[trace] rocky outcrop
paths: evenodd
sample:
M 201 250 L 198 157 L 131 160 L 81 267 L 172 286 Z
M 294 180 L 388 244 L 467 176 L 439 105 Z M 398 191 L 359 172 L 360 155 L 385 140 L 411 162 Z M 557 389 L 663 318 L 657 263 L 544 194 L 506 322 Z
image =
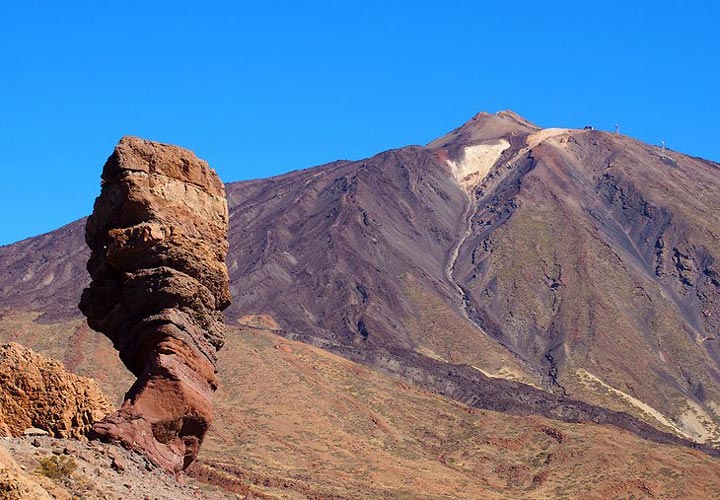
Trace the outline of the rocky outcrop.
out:
M 86 434 L 94 422 L 98 421 L 114 409 L 94 380 L 68 373 L 60 362 L 43 357 L 16 343 L 0 344 L 0 434 L 7 436 L 21 436 L 26 429 L 34 427 L 43 430 L 56 437 L 79 437 Z
M 86 241 L 92 252 L 87 266 L 93 281 L 83 293 L 80 306 L 91 327 L 111 339 L 125 365 L 138 379 L 129 391 L 122 408 L 94 427 L 93 436 L 143 451 L 153 462 L 171 471 L 178 471 L 188 466 L 195 458 L 212 418 L 211 396 L 216 387 L 216 352 L 224 343 L 225 326 L 221 311 L 230 304 L 226 264 L 228 211 L 223 184 L 207 163 L 196 158 L 192 152 L 174 146 L 156 143 L 132 137 L 123 137 L 106 163 L 102 175 L 102 189 L 86 227 Z

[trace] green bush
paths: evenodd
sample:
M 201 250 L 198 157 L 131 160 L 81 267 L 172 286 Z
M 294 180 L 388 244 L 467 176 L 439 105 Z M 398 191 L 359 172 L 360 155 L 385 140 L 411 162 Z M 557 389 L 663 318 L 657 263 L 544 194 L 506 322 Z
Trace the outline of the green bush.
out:
M 36 470 L 36 473 L 43 475 L 53 480 L 66 479 L 70 477 L 77 467 L 75 460 L 71 457 L 67 456 L 53 456 L 55 455 L 40 459 L 40 464 Z

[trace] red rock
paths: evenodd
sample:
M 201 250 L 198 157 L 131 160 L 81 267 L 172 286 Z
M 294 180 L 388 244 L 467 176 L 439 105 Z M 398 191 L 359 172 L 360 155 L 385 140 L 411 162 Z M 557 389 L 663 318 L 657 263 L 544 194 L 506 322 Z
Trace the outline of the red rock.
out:
M 93 436 L 142 451 L 156 464 L 174 472 L 186 468 L 195 458 L 212 418 L 211 394 L 217 387 L 215 364 L 217 351 L 224 344 L 225 326 L 221 311 L 230 304 L 226 264 L 228 209 L 223 185 L 213 170 L 191 152 L 175 146 L 160 144 L 132 137 L 124 137 L 106 163 L 102 175 L 102 189 L 86 227 L 86 241 L 92 251 L 87 267 L 93 281 L 83 294 L 80 307 L 92 328 L 107 335 L 119 351 L 121 360 L 138 378 L 128 393 L 122 408 L 94 427 Z

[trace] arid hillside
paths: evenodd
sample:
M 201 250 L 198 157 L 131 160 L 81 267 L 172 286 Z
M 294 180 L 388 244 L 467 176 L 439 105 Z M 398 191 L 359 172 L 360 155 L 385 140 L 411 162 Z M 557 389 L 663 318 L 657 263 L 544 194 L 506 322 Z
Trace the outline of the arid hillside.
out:
M 538 416 L 514 417 L 498 412 L 475 409 L 432 394 L 307 344 L 280 339 L 268 328 L 273 322 L 244 318 L 250 326 L 231 330 L 226 351 L 220 357 L 220 375 L 226 382 L 217 393 L 218 423 L 206 442 L 196 474 L 215 472 L 225 479 L 260 485 L 269 484 L 273 494 L 299 493 L 309 497 L 335 495 L 348 498 L 600 498 L 619 497 L 700 498 L 712 496 L 720 484 L 720 460 L 684 447 L 655 444 L 611 425 L 564 423 Z
M 161 473 L 144 471 L 145 459 L 108 445 L 41 438 L 39 448 L 20 437 L 3 443 L 13 458 L 27 469 L 22 474 L 17 466 L 15 476 L 42 484 L 49 491 L 68 490 L 78 494 L 134 498 L 149 494 L 162 498 L 221 498 L 252 494 L 254 498 L 532 498 L 711 498 L 720 487 L 720 461 L 706 453 L 683 446 L 657 444 L 609 424 L 563 422 L 539 416 L 512 416 L 501 412 L 481 410 L 436 395 L 306 343 L 280 338 L 276 332 L 278 325 L 270 316 L 245 316 L 228 333 L 226 349 L 219 353 L 219 378 L 223 381 L 216 395 L 216 422 L 207 436 L 198 461 L 190 468 L 189 492 Z M 42 458 L 55 456 L 53 450 L 74 458 L 79 467 L 69 480 L 57 483 L 33 472 Z M 97 372 L 123 373 L 119 359 L 107 358 Z M 116 385 L 106 378 L 104 385 L 109 392 Z
M 569 420 L 609 420 L 648 436 L 641 425 L 614 412 L 627 412 L 660 431 L 698 442 L 720 441 L 720 383 L 717 330 L 720 325 L 720 279 L 714 257 L 720 252 L 720 167 L 715 163 L 656 148 L 623 136 L 592 130 L 540 129 L 509 111 L 492 115 L 481 113 L 461 127 L 426 146 L 409 146 L 357 162 L 342 161 L 269 179 L 227 184 L 230 213 L 230 250 L 228 260 L 234 301 L 226 316 L 232 326 L 244 315 L 270 314 L 279 325 L 275 334 L 309 343 L 473 406 L 523 415 L 533 413 Z M 84 375 L 97 372 L 96 365 L 112 352 L 81 321 L 75 306 L 87 281 L 82 220 L 54 232 L 0 248 L 0 337 L 6 341 L 24 336 L 36 350 L 44 349 Z M 97 373 L 115 385 L 118 376 Z

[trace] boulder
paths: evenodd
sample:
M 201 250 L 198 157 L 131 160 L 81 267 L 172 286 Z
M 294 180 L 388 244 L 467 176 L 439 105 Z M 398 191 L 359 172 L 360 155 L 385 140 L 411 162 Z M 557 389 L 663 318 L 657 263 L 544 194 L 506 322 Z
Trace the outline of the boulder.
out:
M 4 435 L 21 436 L 51 435 L 55 437 L 80 437 L 86 435 L 93 424 L 101 419 L 114 409 L 103 393 L 95 380 L 68 373 L 61 362 L 41 356 L 16 343 L 0 344 L 0 429 Z

